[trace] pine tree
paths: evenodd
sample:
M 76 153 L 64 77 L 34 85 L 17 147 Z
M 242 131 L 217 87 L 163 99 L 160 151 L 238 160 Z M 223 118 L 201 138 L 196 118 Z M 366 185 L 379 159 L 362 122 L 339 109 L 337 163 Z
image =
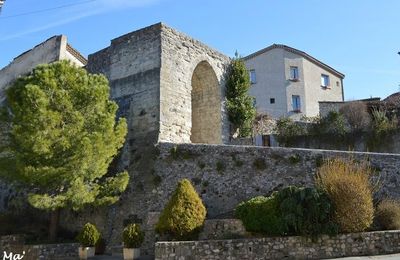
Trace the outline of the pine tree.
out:
M 8 139 L 3 139 L 0 169 L 1 176 L 26 186 L 31 192 L 28 196 L 28 201 L 33 207 L 51 212 L 51 218 L 49 236 L 51 240 L 56 238 L 59 210 L 63 208 L 70 208 L 74 210 L 79 210 L 89 205 L 105 205 L 115 203 L 128 184 L 129 176 L 126 171 L 113 176 L 106 176 L 111 161 L 123 145 L 127 131 L 126 119 L 115 120 L 118 105 L 109 99 L 109 88 L 107 79 L 103 76 L 88 74 L 83 68 L 78 68 L 65 60 L 47 65 L 39 65 L 27 76 L 19 78 L 8 90 L 4 116 L 2 121 L 8 125 L 7 135 Z
M 248 95 L 248 91 L 250 87 L 250 80 L 248 72 L 244 63 L 242 59 L 241 60 L 236 52 L 236 57 L 232 61 L 228 72 L 226 84 L 227 90 L 226 95 L 227 101 L 227 105 L 228 117 L 235 131 L 239 128 L 239 135 L 242 137 L 247 137 L 251 135 L 252 131 L 252 125 L 255 118 L 256 112 L 253 106 L 253 97 Z
M 201 199 L 188 179 L 182 179 L 179 183 L 170 200 L 162 212 L 156 227 L 157 232 L 163 234 L 165 233 L 170 234 L 178 238 L 184 238 L 182 239 L 190 238 L 196 233 L 203 224 L 206 216 L 206 210 Z

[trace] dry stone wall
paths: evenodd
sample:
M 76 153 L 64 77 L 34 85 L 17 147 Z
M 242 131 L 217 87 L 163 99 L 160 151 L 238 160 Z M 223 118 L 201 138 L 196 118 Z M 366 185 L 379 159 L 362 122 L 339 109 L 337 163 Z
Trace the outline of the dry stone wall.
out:
M 289 185 L 304 186 L 313 186 L 315 171 L 325 158 L 336 157 L 351 157 L 357 160 L 369 160 L 375 171 L 374 175 L 375 179 L 379 179 L 380 188 L 375 197 L 380 198 L 385 197 L 400 198 L 400 154 L 386 154 L 347 152 L 304 149 L 217 145 L 159 143 L 158 145 L 137 151 L 141 156 L 135 159 L 130 169 L 131 181 L 126 192 L 122 196 L 120 201 L 115 205 L 109 208 L 89 209 L 82 213 L 74 213 L 74 215 L 63 214 L 63 226 L 76 230 L 89 220 L 97 225 L 110 245 L 121 245 L 121 233 L 125 224 L 132 222 L 141 223 L 146 232 L 146 240 L 142 249 L 145 254 L 154 254 L 154 242 L 157 238 L 153 229 L 158 217 L 153 213 L 162 211 L 179 181 L 184 178 L 190 179 L 206 206 L 208 219 L 231 218 L 236 205 L 242 201 L 261 195 L 268 195 Z
M 220 240 L 177 242 L 160 242 L 156 243 L 155 252 L 155 260 L 206 260 L 221 259 L 242 260 L 247 259 L 251 260 L 282 259 L 322 259 L 349 256 L 376 255 L 398 253 L 400 252 L 400 231 L 396 230 L 394 231 L 384 231 L 346 234 L 330 237 L 326 235 L 314 239 L 302 237 L 274 237 L 247 239 L 229 240 Z
M 206 205 L 208 212 L 208 217 L 213 218 L 218 217 L 221 213 L 230 213 L 238 203 L 249 198 L 260 195 L 267 195 L 274 191 L 290 185 L 305 186 L 312 186 L 314 182 L 314 176 L 318 167 L 324 159 L 334 157 L 351 157 L 357 160 L 368 160 L 375 171 L 375 177 L 379 179 L 380 187 L 377 197 L 388 197 L 400 198 L 400 192 L 397 188 L 400 184 L 400 154 L 390 154 L 366 153 L 321 150 L 259 147 L 249 146 L 205 145 L 160 143 L 157 147 L 161 152 L 154 166 L 155 173 L 161 181 L 155 189 L 155 193 L 161 194 L 154 209 L 163 207 L 167 198 L 172 192 L 179 180 L 183 178 L 189 178 L 194 184 Z

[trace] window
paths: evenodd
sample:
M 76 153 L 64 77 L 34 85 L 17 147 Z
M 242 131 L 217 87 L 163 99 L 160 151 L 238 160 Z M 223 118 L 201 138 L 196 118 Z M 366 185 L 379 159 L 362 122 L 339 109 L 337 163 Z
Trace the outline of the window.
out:
M 324 74 L 321 74 L 321 86 L 324 87 L 328 87 L 330 84 L 329 80 L 329 76 Z
M 298 67 L 294 66 L 291 66 L 290 69 L 290 80 L 298 80 L 299 78 Z
M 340 85 L 339 81 L 336 81 L 336 86 L 339 87 Z
M 275 102 L 275 98 L 270 98 L 270 104 L 274 104 Z
M 249 71 L 250 75 L 250 80 L 251 84 L 255 84 L 256 82 L 256 75 L 255 70 L 251 70 Z
M 301 110 L 300 96 L 296 95 L 293 95 L 292 98 L 292 107 L 294 112 L 300 112 Z

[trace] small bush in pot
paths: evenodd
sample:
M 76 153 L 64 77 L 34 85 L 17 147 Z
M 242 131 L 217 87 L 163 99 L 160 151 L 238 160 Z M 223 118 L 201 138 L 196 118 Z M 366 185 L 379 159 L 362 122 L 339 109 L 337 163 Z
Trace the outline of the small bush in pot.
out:
M 89 257 L 94 256 L 95 250 L 95 246 L 99 240 L 101 235 L 99 231 L 97 230 L 96 226 L 90 223 L 86 223 L 80 233 L 78 234 L 77 239 L 80 242 L 81 246 L 79 249 L 79 253 L 80 259 L 86 259 Z
M 124 247 L 129 248 L 139 248 L 143 242 L 144 238 L 144 232 L 142 232 L 139 225 L 137 224 L 130 224 L 124 228 L 123 233 L 123 237 Z
M 139 225 L 137 224 L 130 224 L 124 228 L 123 233 L 124 250 L 123 251 L 125 260 L 131 260 L 140 257 L 140 247 L 143 242 L 144 238 L 144 232 L 142 232 Z

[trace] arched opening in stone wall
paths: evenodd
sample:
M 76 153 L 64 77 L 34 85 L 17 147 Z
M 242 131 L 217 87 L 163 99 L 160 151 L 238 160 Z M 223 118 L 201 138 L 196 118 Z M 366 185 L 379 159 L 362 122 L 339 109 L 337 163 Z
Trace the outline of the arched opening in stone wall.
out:
M 192 143 L 198 143 L 217 144 L 222 143 L 221 128 L 221 101 L 220 90 L 217 77 L 211 65 L 206 61 L 201 61 L 196 67 L 192 76 L 192 90 L 191 94 L 192 108 L 192 117 L 191 140 Z

